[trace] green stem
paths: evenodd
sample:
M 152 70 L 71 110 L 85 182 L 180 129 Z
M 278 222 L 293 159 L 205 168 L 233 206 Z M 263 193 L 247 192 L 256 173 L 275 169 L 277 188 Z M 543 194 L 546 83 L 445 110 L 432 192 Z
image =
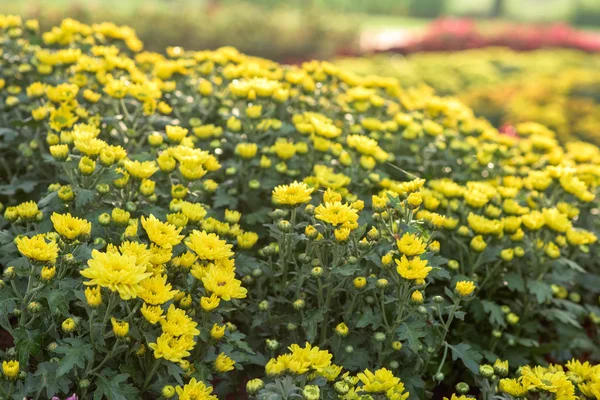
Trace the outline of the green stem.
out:
M 142 393 L 146 389 L 150 382 L 153 376 L 156 372 L 160 364 L 160 359 L 155 359 L 155 360 L 150 371 L 147 376 L 142 387 Z

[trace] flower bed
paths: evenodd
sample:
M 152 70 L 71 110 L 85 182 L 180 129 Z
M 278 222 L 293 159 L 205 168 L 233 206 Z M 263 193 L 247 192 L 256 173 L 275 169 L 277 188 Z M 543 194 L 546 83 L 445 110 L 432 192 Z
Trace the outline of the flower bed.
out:
M 447 53 L 419 53 L 403 57 L 383 54 L 367 58 L 349 58 L 336 61 L 338 66 L 364 75 L 378 73 L 397 78 L 403 87 L 411 87 L 425 84 L 431 86 L 439 94 L 456 96 L 473 109 L 476 115 L 484 116 L 497 127 L 513 126 L 521 122 L 532 121 L 538 122 L 555 131 L 562 142 L 584 140 L 599 144 L 600 140 L 595 127 L 600 121 L 600 107 L 597 94 L 600 83 L 600 56 L 572 50 L 540 50 L 529 52 L 517 52 L 502 48 L 488 48 Z
M 362 77 L 326 62 L 313 61 L 296 68 L 246 56 L 231 48 L 194 52 L 171 47 L 165 55 L 146 52 L 133 30 L 108 23 L 89 26 L 70 19 L 41 36 L 36 22 L 2 15 L 1 124 L 3 217 L 0 221 L 3 275 L 0 287 L 0 324 L 13 343 L 2 350 L 1 394 L 9 398 L 64 398 L 151 399 L 282 398 L 397 399 L 542 396 L 593 397 L 600 389 L 600 368 L 577 360 L 599 360 L 598 192 L 600 149 L 579 141 L 562 147 L 550 130 L 536 123 L 519 123 L 513 137 L 502 134 L 455 99 L 439 97 L 427 89 L 402 89 L 395 78 Z

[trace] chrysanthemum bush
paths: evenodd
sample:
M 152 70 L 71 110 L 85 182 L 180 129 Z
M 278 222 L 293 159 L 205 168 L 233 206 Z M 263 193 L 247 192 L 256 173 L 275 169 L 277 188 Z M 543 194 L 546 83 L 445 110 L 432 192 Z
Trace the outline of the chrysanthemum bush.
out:
M 402 90 L 395 79 L 357 76 L 323 61 L 290 67 L 243 55 L 230 48 L 195 53 L 172 47 L 164 55 L 145 52 L 132 29 L 105 24 L 89 26 L 70 20 L 41 35 L 35 22 L 2 15 L 1 113 L 2 185 L 0 322 L 3 332 L 1 396 L 12 398 L 66 397 L 122 399 L 149 398 L 207 399 L 254 396 L 260 399 L 377 398 L 400 399 L 434 397 L 573 398 L 598 396 L 598 368 L 576 360 L 598 361 L 599 294 L 597 186 L 600 178 L 600 149 L 582 141 L 561 148 L 551 130 L 531 122 L 517 126 L 518 138 L 502 135 L 457 100 L 439 97 L 425 89 Z

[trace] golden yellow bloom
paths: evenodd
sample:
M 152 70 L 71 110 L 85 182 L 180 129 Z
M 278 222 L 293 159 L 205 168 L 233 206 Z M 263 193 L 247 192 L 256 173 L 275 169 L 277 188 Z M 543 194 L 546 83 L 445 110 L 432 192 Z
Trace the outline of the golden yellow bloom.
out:
M 428 261 L 415 257 L 409 260 L 404 254 L 400 260 L 395 260 L 397 267 L 397 271 L 399 275 L 405 279 L 410 280 L 424 280 L 432 269 L 433 268 L 428 266 Z
M 235 279 L 235 271 L 220 267 L 212 263 L 208 268 L 205 275 L 202 279 L 204 286 L 208 292 L 213 294 L 226 301 L 236 298 L 246 298 L 247 290 L 241 286 L 241 281 Z
M 91 280 L 83 283 L 89 286 L 98 285 L 119 293 L 120 297 L 124 300 L 135 298 L 145 289 L 139 283 L 153 274 L 146 271 L 146 265 L 138 262 L 136 256 L 132 255 L 120 254 L 117 252 L 102 253 L 94 249 L 92 252 L 92 258 L 88 260 L 88 268 L 81 270 L 81 275 Z
M 166 360 L 177 363 L 184 359 L 186 357 L 190 356 L 190 351 L 195 347 L 195 341 L 192 335 L 173 336 L 167 333 L 163 333 L 157 338 L 156 343 L 150 343 L 149 346 L 154 352 L 154 358 L 163 358 Z
M 408 257 L 423 254 L 426 250 L 426 244 L 422 240 L 417 234 L 413 234 L 406 232 L 400 239 L 396 241 L 399 251 Z
M 181 242 L 184 236 L 179 234 L 182 228 L 177 228 L 172 224 L 158 220 L 154 215 L 150 215 L 150 217 L 146 218 L 142 216 L 141 222 L 150 240 L 157 245 L 164 248 L 171 248 Z
M 119 321 L 112 317 L 111 322 L 115 336 L 120 337 L 126 337 L 129 331 L 129 324 L 125 321 Z
M 334 226 L 342 225 L 351 229 L 357 228 L 358 212 L 346 203 L 335 202 L 331 203 L 321 204 L 315 208 L 315 217 L 320 220 L 328 223 Z
M 222 373 L 226 372 L 231 371 L 234 369 L 235 361 L 233 360 L 225 354 L 224 353 L 220 353 L 217 357 L 214 363 L 214 367 L 217 372 Z
M 56 274 L 56 267 L 54 266 L 45 266 L 41 268 L 40 276 L 43 281 L 49 281 L 53 279 Z
M 212 338 L 216 340 L 219 340 L 224 336 L 225 332 L 225 325 L 221 326 L 215 323 L 211 329 L 210 333 Z
M 176 308 L 173 304 L 171 304 L 164 319 L 160 319 L 161 326 L 163 332 L 174 336 L 190 335 L 195 336 L 200 333 L 197 327 L 197 323 L 189 316 L 186 313 L 183 309 Z
M 132 176 L 141 180 L 150 178 L 153 174 L 159 170 L 158 167 L 154 161 L 143 161 L 145 162 L 127 160 L 124 165 L 126 170 Z
M 177 292 L 176 290 L 172 290 L 172 285 L 167 282 L 167 275 L 154 275 L 143 280 L 140 284 L 143 289 L 139 294 L 139 297 L 146 303 L 150 305 L 160 305 L 165 303 L 173 298 Z
M 213 261 L 231 257 L 235 254 L 231 251 L 232 245 L 227 244 L 225 240 L 221 240 L 219 236 L 213 233 L 208 233 L 205 231 L 194 230 L 187 238 L 185 242 L 186 246 L 197 254 L 200 259 L 204 260 Z
M 460 281 L 456 283 L 455 290 L 461 297 L 466 297 L 471 295 L 475 289 L 475 285 L 474 282 L 470 281 Z
M 91 232 L 91 223 L 87 220 L 74 217 L 69 213 L 63 214 L 53 213 L 51 220 L 53 223 L 54 229 L 62 236 L 70 240 L 83 236 L 89 236 Z
M 163 311 L 160 306 L 149 306 L 145 302 L 141 309 L 141 312 L 143 316 L 149 323 L 153 325 L 163 320 L 164 320 Z
M 17 379 L 18 376 L 20 371 L 20 366 L 19 361 L 13 360 L 9 361 L 3 361 L 2 364 L 2 371 L 5 377 L 9 379 L 9 380 L 13 380 Z
M 21 254 L 32 260 L 54 264 L 58 256 L 59 249 L 57 244 L 53 241 L 46 242 L 44 234 L 38 234 L 31 238 L 25 237 L 20 237 L 16 239 L 17 248 Z
M 204 311 L 209 312 L 218 307 L 220 303 L 220 299 L 217 295 L 213 293 L 210 297 L 203 297 L 200 299 L 200 303 L 201 307 Z
M 102 304 L 102 301 L 101 290 L 100 286 L 93 286 L 95 287 L 90 287 L 86 288 L 84 292 L 88 305 L 93 308 L 98 307 Z
M 301 204 L 310 202 L 312 196 L 310 196 L 314 189 L 309 187 L 308 185 L 302 182 L 295 181 L 288 185 L 281 185 L 274 188 L 272 195 L 273 203 L 280 205 L 295 206 Z
M 374 373 L 367 369 L 363 372 L 357 374 L 357 376 L 362 384 L 363 384 L 362 389 L 369 393 L 384 393 L 395 386 L 400 383 L 400 379 L 394 376 L 393 373 L 385 368 L 382 368 L 375 371 Z
M 182 387 L 177 386 L 176 390 L 178 395 L 178 400 L 218 400 L 217 396 L 211 394 L 214 388 L 205 385 L 202 381 L 198 381 L 193 377 L 187 384 Z

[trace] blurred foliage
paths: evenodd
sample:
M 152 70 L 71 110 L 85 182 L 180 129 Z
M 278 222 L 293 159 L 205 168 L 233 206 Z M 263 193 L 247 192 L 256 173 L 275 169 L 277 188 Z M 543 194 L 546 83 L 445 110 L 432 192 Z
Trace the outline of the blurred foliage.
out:
M 58 25 L 63 18 L 70 17 L 86 23 L 110 21 L 131 26 L 145 44 L 147 50 L 163 52 L 166 47 L 176 45 L 190 50 L 213 49 L 228 45 L 234 46 L 244 52 L 254 55 L 289 62 L 311 58 L 326 58 L 342 51 L 352 51 L 357 41 L 357 32 L 353 18 L 338 18 L 318 11 L 316 7 L 293 8 L 285 6 L 267 7 L 258 3 L 240 2 L 195 2 L 184 0 L 180 1 L 150 1 L 146 2 L 126 1 L 121 3 L 103 2 L 92 2 L 86 3 L 53 1 L 47 2 L 25 2 L 26 6 L 17 2 L 9 4 L 0 3 L 0 12 L 18 13 L 25 17 L 39 19 L 43 29 Z
M 600 123 L 600 55 L 570 50 L 541 50 L 523 53 L 501 48 L 488 48 L 450 53 L 417 53 L 407 57 L 383 55 L 366 58 L 350 58 L 339 60 L 339 65 L 365 75 L 374 74 L 397 77 L 403 87 L 414 87 L 425 84 L 435 89 L 439 94 L 456 96 L 475 110 L 476 114 L 484 116 L 499 127 L 525 121 L 534 121 L 542 123 L 555 131 L 563 142 L 582 139 L 600 144 L 600 135 L 597 129 Z

